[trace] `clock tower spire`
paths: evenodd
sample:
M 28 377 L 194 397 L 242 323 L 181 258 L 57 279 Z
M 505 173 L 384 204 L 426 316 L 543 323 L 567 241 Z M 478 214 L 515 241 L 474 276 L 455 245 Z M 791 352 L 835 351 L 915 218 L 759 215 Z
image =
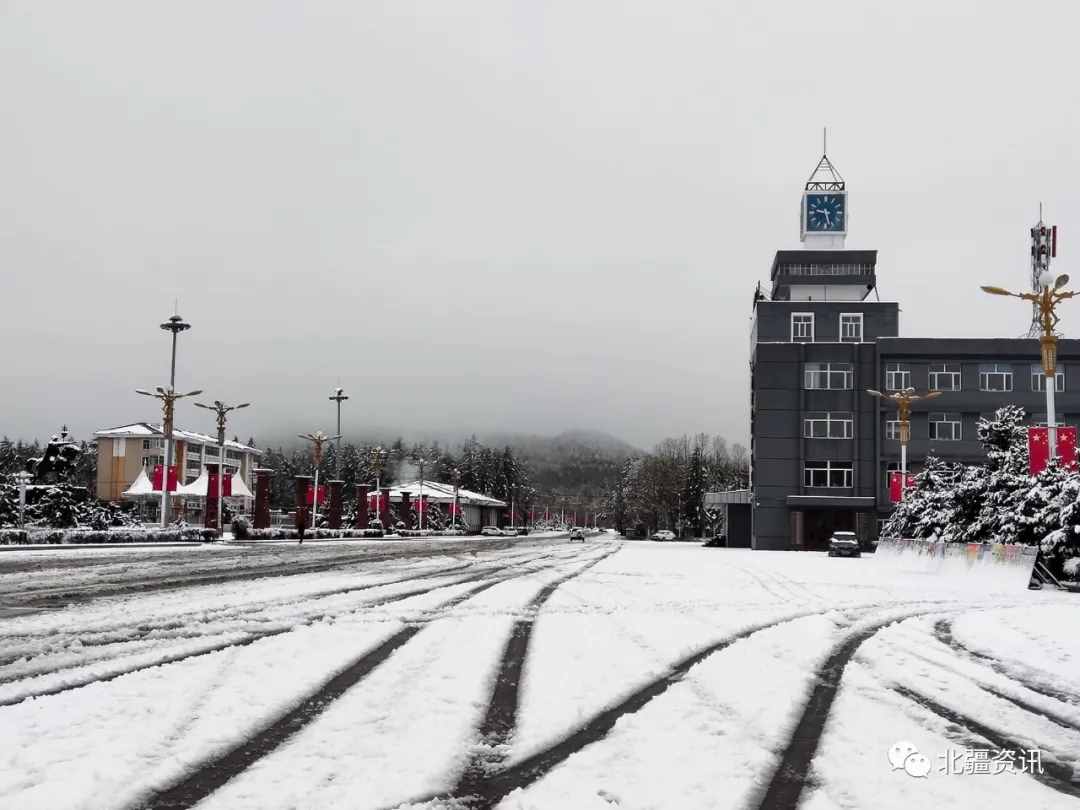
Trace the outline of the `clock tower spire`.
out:
M 823 132 L 823 154 L 804 187 L 800 213 L 800 237 L 806 249 L 829 250 L 843 249 L 848 226 L 847 194 L 845 182 L 827 156 L 825 136 Z

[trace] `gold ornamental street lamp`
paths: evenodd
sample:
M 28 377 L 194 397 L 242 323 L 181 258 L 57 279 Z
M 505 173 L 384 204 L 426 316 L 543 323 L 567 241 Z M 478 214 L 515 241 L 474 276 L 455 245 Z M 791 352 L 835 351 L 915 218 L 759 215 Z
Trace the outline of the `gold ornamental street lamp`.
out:
M 314 530 L 317 517 L 319 469 L 323 457 L 325 444 L 340 437 L 338 436 L 328 436 L 320 430 L 314 433 L 298 434 L 299 438 L 312 442 L 313 455 L 315 471 L 314 480 L 312 519 L 311 526 Z
M 201 394 L 203 390 L 196 390 L 181 394 L 176 393 L 171 386 L 168 390 L 158 385 L 153 392 L 142 389 L 136 389 L 136 393 L 162 400 L 163 411 L 163 429 L 165 448 L 165 465 L 162 476 L 161 521 L 161 527 L 166 528 L 170 503 L 168 478 L 172 460 L 171 456 L 175 403 L 178 399 Z
M 904 500 L 906 488 L 907 472 L 907 446 L 910 440 L 910 416 L 912 403 L 916 401 L 933 399 L 941 395 L 942 391 L 931 391 L 925 394 L 917 394 L 914 388 L 908 387 L 889 394 L 872 389 L 867 389 L 867 393 L 882 400 L 888 400 L 895 403 L 898 411 L 899 433 L 899 438 L 901 449 L 901 467 L 900 500 Z
M 1061 289 L 1069 282 L 1069 277 L 1066 273 L 1055 277 L 1048 270 L 1039 277 L 1040 292 L 1016 293 L 1000 287 L 992 286 L 981 286 L 984 292 L 995 295 L 1014 297 L 1033 303 L 1038 310 L 1038 320 L 1042 333 L 1039 338 L 1040 346 L 1041 364 L 1045 379 L 1049 457 L 1055 458 L 1057 449 L 1056 434 L 1055 383 L 1057 359 L 1057 345 L 1058 337 L 1055 330 L 1060 320 L 1056 312 L 1056 307 L 1061 301 L 1077 296 L 1077 292 Z
M 219 461 L 217 502 L 217 522 L 218 536 L 222 537 L 223 529 L 222 506 L 223 486 L 225 471 L 225 442 L 226 420 L 227 415 L 230 411 L 249 407 L 251 403 L 242 403 L 231 407 L 220 401 L 214 401 L 213 406 L 195 402 L 195 406 L 215 412 L 217 425 L 218 437 Z M 209 491 L 206 498 L 210 497 Z

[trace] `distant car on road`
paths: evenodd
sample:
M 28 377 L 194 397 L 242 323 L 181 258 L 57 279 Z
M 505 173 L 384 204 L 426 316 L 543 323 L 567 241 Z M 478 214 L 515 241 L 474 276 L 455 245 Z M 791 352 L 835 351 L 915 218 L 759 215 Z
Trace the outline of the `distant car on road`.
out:
M 569 539 L 572 542 L 577 541 L 584 542 L 585 538 L 584 531 L 580 528 L 576 527 L 570 530 Z
M 522 536 L 526 536 L 530 533 L 530 529 L 524 526 L 517 529 L 517 535 Z
M 498 527 L 494 526 L 486 526 L 481 529 L 481 536 L 502 536 L 503 532 Z
M 846 531 L 834 531 L 829 541 L 829 551 L 828 553 L 830 557 L 841 556 L 852 556 L 857 557 L 861 556 L 861 551 L 857 537 L 854 532 Z
M 657 541 L 671 541 L 676 539 L 675 533 L 669 530 L 661 530 L 654 533 L 651 537 L 652 540 Z

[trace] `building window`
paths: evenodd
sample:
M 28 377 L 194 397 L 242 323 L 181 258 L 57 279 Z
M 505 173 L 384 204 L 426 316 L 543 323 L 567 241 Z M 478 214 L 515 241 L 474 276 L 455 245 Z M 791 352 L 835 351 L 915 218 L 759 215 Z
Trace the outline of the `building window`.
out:
M 804 438 L 831 439 L 851 439 L 853 435 L 853 417 L 851 412 L 811 412 L 804 418 Z
M 979 369 L 979 383 L 981 391 L 998 392 L 1011 392 L 1013 388 L 1013 373 L 1011 365 L 1000 363 L 980 364 Z
M 840 342 L 862 342 L 863 338 L 863 313 L 842 313 L 840 316 Z
M 804 390 L 850 390 L 853 386 L 853 376 L 852 363 L 806 363 L 804 367 Z
M 151 455 L 143 457 L 143 466 L 152 469 L 156 466 L 164 466 L 164 457 L 157 455 Z
M 113 439 L 112 444 L 112 457 L 124 457 L 126 454 L 126 438 L 119 438 L 117 439 Z
M 928 419 L 930 440 L 943 441 L 958 441 L 962 439 L 962 428 L 961 415 L 957 413 L 931 412 Z
M 898 441 L 900 438 L 900 426 L 901 424 L 899 420 L 888 420 L 885 424 L 885 438 L 888 440 Z
M 143 450 L 151 450 L 162 449 L 164 445 L 164 439 L 143 439 Z
M 931 391 L 939 391 L 948 392 L 961 390 L 961 374 L 959 364 L 936 363 L 930 365 L 929 378 L 929 386 Z
M 808 488 L 838 488 L 851 489 L 853 485 L 853 466 L 851 462 L 820 461 L 807 461 L 804 468 L 804 486 Z
M 791 342 L 814 342 L 814 315 L 811 313 L 791 313 Z
M 893 391 L 900 391 L 911 387 L 911 371 L 901 364 L 896 363 L 886 364 L 885 385 L 886 390 Z
M 1046 378 L 1041 365 L 1037 364 L 1031 364 L 1031 390 L 1034 392 L 1046 392 L 1046 387 L 1045 382 Z M 1065 375 L 1063 369 L 1057 369 L 1055 375 L 1055 391 L 1059 393 L 1065 391 Z

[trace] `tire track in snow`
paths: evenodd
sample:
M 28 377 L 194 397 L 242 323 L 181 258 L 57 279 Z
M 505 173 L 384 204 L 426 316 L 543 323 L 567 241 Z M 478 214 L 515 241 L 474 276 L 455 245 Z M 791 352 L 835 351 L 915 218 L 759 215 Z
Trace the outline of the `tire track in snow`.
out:
M 201 571 L 187 571 L 171 575 L 145 576 L 130 582 L 119 580 L 103 584 L 99 581 L 84 584 L 27 591 L 24 583 L 15 588 L 0 588 L 0 602 L 17 607 L 35 607 L 41 609 L 53 609 L 59 605 L 85 602 L 103 598 L 226 583 L 236 581 L 314 573 L 337 569 L 345 569 L 369 563 L 426 556 L 449 556 L 469 550 L 498 551 L 516 545 L 512 540 L 499 541 L 480 541 L 439 545 L 433 548 L 429 545 L 407 546 L 361 554 L 352 549 L 330 560 L 322 559 L 310 562 L 286 562 L 263 566 L 236 567 L 223 571 L 220 567 Z
M 413 621 L 358 658 L 301 701 L 295 708 L 278 717 L 242 742 L 229 750 L 204 762 L 193 772 L 176 783 L 131 802 L 131 809 L 176 810 L 193 807 L 253 764 L 271 753 L 317 718 L 348 690 L 360 682 L 425 627 L 444 613 L 496 585 L 532 573 L 526 571 L 491 579 L 445 602 L 428 612 L 427 618 Z
M 887 618 L 862 628 L 851 634 L 838 645 L 813 675 L 814 686 L 786 747 L 772 776 L 760 799 L 754 802 L 760 810 L 796 810 L 802 793 L 809 781 L 808 774 L 841 682 L 845 668 L 861 645 L 883 629 L 898 622 L 936 612 L 925 608 L 904 616 Z
M 141 663 L 102 675 L 90 674 L 56 686 L 38 690 L 17 697 L 0 700 L 0 708 L 17 705 L 27 700 L 55 695 L 96 683 L 106 683 L 124 675 L 159 666 L 177 663 L 227 649 L 243 647 L 263 639 L 281 635 L 332 617 L 337 614 L 322 613 L 309 617 L 299 624 L 252 633 L 244 638 L 225 641 L 194 651 L 181 652 L 146 663 Z M 515 567 L 519 567 L 524 563 L 513 563 L 484 571 L 454 581 L 389 596 L 366 603 L 359 609 L 376 607 L 432 592 L 444 588 L 476 581 L 493 576 Z M 539 562 L 554 555 L 548 554 L 534 558 L 531 562 Z M 43 677 L 54 672 L 38 674 L 32 677 Z M 357 612 L 355 608 L 345 613 Z M 61 672 L 68 668 L 53 671 Z
M 483 797 L 488 775 L 498 769 L 506 759 L 507 749 L 515 729 L 519 702 L 519 692 L 524 665 L 528 655 L 532 632 L 538 612 L 558 588 L 581 575 L 622 548 L 621 544 L 590 561 L 576 571 L 545 585 L 525 608 L 525 616 L 515 622 L 500 661 L 493 692 L 484 718 L 478 730 L 478 743 L 453 792 L 456 796 Z
M 1074 707 L 1080 705 L 1080 695 L 1051 687 L 1042 682 L 1037 683 L 1018 675 L 1000 660 L 971 648 L 956 639 L 952 632 L 953 619 L 941 619 L 934 624 L 934 635 L 936 639 L 957 653 L 984 665 L 996 672 L 1020 684 L 1030 691 L 1040 695 Z
M 903 686 L 896 685 L 892 687 L 894 691 L 932 713 L 967 732 L 969 737 L 974 736 L 988 742 L 999 751 L 1011 752 L 1019 761 L 1024 750 L 1030 750 L 1030 746 L 1009 738 L 974 719 L 959 713 L 928 697 Z M 1061 762 L 1054 758 L 1048 759 L 1042 756 L 1042 774 L 1033 769 L 1028 775 L 1046 786 L 1066 795 L 1080 797 L 1080 785 L 1073 781 L 1074 767 L 1080 764 L 1075 762 Z M 970 747 L 980 748 L 977 740 L 972 742 L 969 738 Z M 1047 754 L 1044 748 L 1041 754 Z
M 438 801 L 449 802 L 456 801 L 469 810 L 489 810 L 514 790 L 527 787 L 547 774 L 570 757 L 592 744 L 603 740 L 622 717 L 635 713 L 680 681 L 691 668 L 712 655 L 756 634 L 796 620 L 833 612 L 835 608 L 804 611 L 752 626 L 700 650 L 678 661 L 665 673 L 632 692 L 616 704 L 596 714 L 574 732 L 548 747 L 496 773 L 488 774 L 483 786 L 483 795 L 462 796 L 455 793 L 430 795 L 400 803 L 398 808 Z M 873 604 L 862 607 L 872 609 L 881 605 Z

